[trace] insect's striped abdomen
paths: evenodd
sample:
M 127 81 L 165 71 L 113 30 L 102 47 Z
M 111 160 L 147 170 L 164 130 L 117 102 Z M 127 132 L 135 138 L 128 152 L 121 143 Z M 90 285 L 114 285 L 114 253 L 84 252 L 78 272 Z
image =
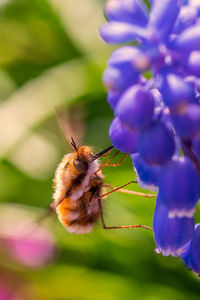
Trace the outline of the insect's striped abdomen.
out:
M 101 184 L 98 183 L 98 185 L 91 187 L 91 189 L 83 194 L 84 195 L 75 201 L 69 197 L 64 199 L 62 203 L 57 207 L 57 211 L 58 217 L 61 222 L 69 232 L 78 234 L 91 232 L 99 216 L 100 211 L 98 203 L 97 196 L 101 190 Z

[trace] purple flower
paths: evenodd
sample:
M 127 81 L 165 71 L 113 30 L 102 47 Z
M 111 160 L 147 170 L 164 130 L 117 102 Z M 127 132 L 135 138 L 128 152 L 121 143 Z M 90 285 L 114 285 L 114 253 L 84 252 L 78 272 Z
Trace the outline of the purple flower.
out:
M 108 20 L 111 21 L 124 21 L 128 23 L 135 24 L 140 26 L 144 26 L 148 23 L 147 11 L 146 7 L 143 5 L 141 1 L 135 0 L 126 0 L 122 1 L 118 0 L 108 0 L 105 6 L 105 14 Z
M 187 71 L 193 75 L 197 76 L 198 78 L 200 75 L 200 51 L 192 51 L 188 57 L 186 63 L 186 65 Z
M 169 128 L 163 123 L 159 122 L 153 122 L 149 127 L 142 131 L 140 133 L 138 137 L 137 149 L 140 154 L 142 159 L 147 163 L 151 165 L 158 165 L 163 164 L 170 160 L 175 150 L 175 144 L 173 134 Z
M 198 18 L 198 10 L 193 6 L 187 5 L 183 5 L 181 8 L 181 9 L 174 27 L 173 30 L 173 31 L 175 34 L 179 34 L 181 32 L 185 29 L 195 24 Z
M 145 128 L 149 126 L 152 121 L 154 109 L 154 100 L 152 94 L 148 91 L 145 90 L 142 86 L 138 84 L 139 85 L 135 85 L 126 91 L 121 97 L 119 101 L 115 110 L 115 114 L 119 117 L 124 126 L 131 130 L 140 130 Z
M 184 49 L 184 51 L 189 53 L 190 52 L 196 50 L 200 50 L 200 25 L 198 24 L 184 30 L 184 31 L 173 40 L 172 44 L 172 48 L 177 51 L 182 51 L 180 50 Z
M 157 247 L 156 252 L 161 253 L 165 256 L 171 255 L 174 256 L 179 256 L 183 251 L 183 247 L 192 237 L 194 229 L 194 217 L 189 218 L 185 217 L 179 218 L 178 217 L 170 218 L 168 216 L 168 211 L 166 207 L 162 204 L 160 195 L 158 196 L 153 220 L 153 227 L 154 237 Z
M 159 166 L 151 166 L 146 163 L 145 162 L 141 157 L 139 153 L 135 153 L 137 154 L 132 154 L 131 156 L 134 168 L 138 177 L 138 180 L 141 187 L 150 189 L 155 190 L 155 188 L 158 184 L 158 178 L 161 167 Z
M 120 98 L 122 93 L 110 90 L 108 93 L 107 98 L 107 100 L 111 108 L 114 110 Z
M 175 129 L 178 135 L 182 138 L 189 138 L 191 139 L 196 135 L 200 134 L 200 104 L 186 104 L 188 105 L 183 105 L 178 107 L 174 112 L 172 112 L 171 116 L 174 126 Z
M 114 146 L 122 152 L 129 153 L 135 153 L 136 151 L 137 140 L 138 136 L 138 132 L 136 131 L 131 132 L 123 126 L 119 118 L 117 116 L 113 121 L 110 127 L 109 132 L 110 139 L 111 139 Z
M 128 69 L 127 65 L 125 68 L 123 65 L 119 67 L 108 67 L 105 71 L 103 75 L 103 81 L 108 90 L 110 90 L 114 92 L 121 92 L 127 89 L 128 87 L 137 82 L 138 78 L 138 72 L 135 71 L 132 65 Z
M 115 118 L 110 127 L 110 137 L 114 146 L 121 151 L 130 153 L 140 183 L 144 187 L 158 186 L 159 192 L 154 218 L 154 234 L 158 249 L 165 255 L 169 254 L 178 255 L 186 243 L 191 239 L 194 225 L 193 215 L 200 196 L 200 126 L 200 4 L 192 0 L 158 0 L 150 1 L 151 7 L 149 13 L 142 1 L 136 0 L 113 0 L 107 2 L 105 12 L 108 22 L 100 28 L 100 33 L 103 39 L 110 44 L 118 44 L 137 41 L 137 46 L 126 45 L 114 51 L 108 61 L 108 69 L 102 78 L 108 90 L 108 101 L 114 112 Z M 140 79 L 146 76 L 145 80 Z
M 158 184 L 159 188 L 160 200 L 165 206 L 168 210 L 169 216 L 171 217 L 176 216 L 181 217 L 185 216 L 189 217 L 193 216 L 195 210 L 195 206 L 197 203 L 200 196 L 200 177 L 191 161 L 187 158 L 183 157 L 179 157 L 168 162 L 162 169 L 159 175 Z
M 181 256 L 185 264 L 189 269 L 194 271 L 195 272 L 200 276 L 200 225 L 197 225 L 196 227 L 193 235 L 191 241 L 186 244 L 183 249 L 184 249 L 184 251 Z
M 163 96 L 163 99 L 165 103 L 168 107 L 173 108 L 182 104 L 195 101 L 195 92 L 194 87 L 193 87 L 188 83 L 184 81 L 182 77 L 174 73 L 170 72 L 165 72 L 160 75 L 160 91 Z
M 112 21 L 102 26 L 100 30 L 101 37 L 107 42 L 110 44 L 117 44 L 129 42 L 139 39 L 146 39 L 148 34 L 145 29 L 139 26 L 123 22 L 116 22 Z
M 156 34 L 157 38 L 162 39 L 167 39 L 172 30 L 178 16 L 180 8 L 178 0 L 169 0 L 159 1 L 159 0 L 153 2 L 149 18 L 149 23 L 148 25 L 154 29 Z
M 184 245 L 183 250 L 181 254 L 181 257 L 184 262 L 185 266 L 189 269 L 191 270 L 192 268 L 190 262 L 190 258 L 189 251 L 191 243 L 191 239 L 189 242 Z

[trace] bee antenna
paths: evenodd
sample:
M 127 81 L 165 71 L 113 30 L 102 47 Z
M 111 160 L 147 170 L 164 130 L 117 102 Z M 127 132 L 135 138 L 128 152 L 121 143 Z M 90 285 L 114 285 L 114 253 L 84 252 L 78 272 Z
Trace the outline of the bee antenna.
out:
M 102 151 L 96 154 L 93 159 L 94 160 L 98 159 L 98 158 L 110 150 L 114 148 L 114 146 L 111 146 Z
M 78 150 L 77 146 L 72 136 L 71 139 L 72 142 L 71 143 L 72 146 L 75 150 L 76 152 Z

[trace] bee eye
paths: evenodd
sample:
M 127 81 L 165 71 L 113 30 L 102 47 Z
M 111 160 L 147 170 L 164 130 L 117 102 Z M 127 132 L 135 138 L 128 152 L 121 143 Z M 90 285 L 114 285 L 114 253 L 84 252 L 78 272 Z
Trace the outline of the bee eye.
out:
M 88 168 L 88 163 L 87 162 L 83 162 L 78 160 L 74 160 L 73 164 L 77 171 L 82 172 L 86 172 Z

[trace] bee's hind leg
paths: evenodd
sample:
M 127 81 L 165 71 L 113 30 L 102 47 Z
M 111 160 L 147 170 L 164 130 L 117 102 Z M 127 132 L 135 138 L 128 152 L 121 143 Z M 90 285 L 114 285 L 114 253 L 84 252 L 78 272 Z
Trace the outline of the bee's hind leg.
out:
M 149 198 L 156 198 L 157 196 L 157 194 L 144 193 L 131 190 L 129 190 L 121 188 L 116 188 L 109 184 L 105 183 L 104 182 L 103 186 L 108 188 L 114 191 L 120 192 L 123 193 L 135 195 Z
M 97 198 L 98 204 L 99 206 L 100 216 L 103 228 L 106 229 L 119 229 L 136 228 L 144 228 L 150 230 L 152 230 L 152 228 L 148 226 L 140 224 L 138 225 L 133 225 L 117 226 L 106 226 L 104 219 L 103 212 L 102 208 L 101 199 L 102 198 L 114 192 L 119 190 L 128 185 L 132 183 L 135 183 L 135 181 L 132 181 L 120 187 L 114 189 L 109 192 L 102 195 Z
M 98 203 L 100 211 L 100 216 L 103 228 L 106 229 L 120 229 L 135 228 L 143 228 L 148 230 L 152 230 L 152 228 L 148 226 L 140 224 L 138 225 L 133 225 L 117 226 L 106 226 L 103 214 L 102 206 L 101 201 L 101 199 L 98 199 Z

